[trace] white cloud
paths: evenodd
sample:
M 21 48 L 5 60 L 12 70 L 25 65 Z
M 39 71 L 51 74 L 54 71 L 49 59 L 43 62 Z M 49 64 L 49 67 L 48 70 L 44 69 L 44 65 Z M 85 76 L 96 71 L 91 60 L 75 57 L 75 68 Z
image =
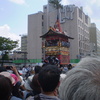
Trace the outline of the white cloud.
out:
M 46 2 L 48 0 L 42 0 Z
M 99 6 L 100 6 L 100 0 L 91 0 L 90 4 L 96 6 L 94 7 Z
M 9 1 L 19 4 L 25 4 L 25 0 L 9 0 Z
M 19 47 L 21 42 L 20 41 L 20 36 L 14 33 L 11 33 L 10 30 L 11 30 L 9 26 L 6 24 L 2 26 L 0 26 L 0 36 L 4 37 L 9 38 L 14 41 L 19 40 Z
M 69 3 L 69 1 L 67 0 L 62 0 L 61 4 L 62 3 L 64 5 L 68 5 Z
M 100 19 L 92 19 L 93 22 L 99 22 L 100 24 Z
M 90 6 L 86 5 L 85 7 L 84 5 L 84 12 L 90 16 L 94 13 L 93 12 Z
M 91 3 L 92 4 L 96 3 L 97 0 L 91 0 L 90 4 Z
M 96 26 L 100 31 L 100 19 L 96 19 L 95 18 L 91 19 L 91 22 L 96 24 Z

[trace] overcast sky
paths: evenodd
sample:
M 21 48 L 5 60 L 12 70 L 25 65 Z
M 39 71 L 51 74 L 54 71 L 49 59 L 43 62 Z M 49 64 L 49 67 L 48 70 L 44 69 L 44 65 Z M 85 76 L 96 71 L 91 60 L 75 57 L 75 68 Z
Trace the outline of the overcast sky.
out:
M 47 0 L 0 0 L 0 36 L 7 37 L 9 37 L 14 40 L 20 40 L 20 36 L 19 35 L 27 34 L 27 24 L 28 20 L 27 19 L 29 14 L 33 14 L 43 10 L 43 5 L 46 5 L 47 4 Z M 100 12 L 99 14 L 100 6 L 100 0 L 62 0 L 62 4 L 64 5 L 73 4 L 79 7 L 81 7 L 82 6 L 85 13 L 86 14 L 91 18 L 91 22 L 94 22 L 99 30 L 100 28 Z

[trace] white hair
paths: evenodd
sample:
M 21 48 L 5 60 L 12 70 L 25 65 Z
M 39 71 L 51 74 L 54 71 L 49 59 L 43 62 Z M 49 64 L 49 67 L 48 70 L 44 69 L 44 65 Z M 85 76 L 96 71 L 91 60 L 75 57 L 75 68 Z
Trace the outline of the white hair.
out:
M 87 58 L 83 58 L 77 65 L 77 66 L 66 73 L 67 76 L 65 77 L 63 81 L 60 85 L 59 90 L 59 96 L 61 100 L 100 100 L 100 58 L 98 57 L 85 57 Z

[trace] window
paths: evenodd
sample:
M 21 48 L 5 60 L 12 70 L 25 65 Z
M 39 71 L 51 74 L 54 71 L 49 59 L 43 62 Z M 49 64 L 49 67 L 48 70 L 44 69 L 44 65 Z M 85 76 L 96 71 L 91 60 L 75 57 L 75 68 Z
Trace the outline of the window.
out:
M 43 21 L 44 17 L 42 14 L 42 19 Z
M 42 27 L 44 23 L 42 21 Z
M 79 9 L 79 16 L 82 20 L 82 11 L 83 10 Z
M 85 15 L 85 23 L 88 24 L 88 17 L 89 16 Z

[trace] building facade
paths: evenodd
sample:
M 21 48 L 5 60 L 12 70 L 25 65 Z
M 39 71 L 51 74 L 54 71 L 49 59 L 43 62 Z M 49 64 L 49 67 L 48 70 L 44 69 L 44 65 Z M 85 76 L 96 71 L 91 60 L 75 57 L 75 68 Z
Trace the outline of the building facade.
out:
M 100 56 L 100 32 L 96 26 L 96 24 L 95 23 L 91 23 L 91 25 L 89 29 L 90 33 L 90 38 L 91 48 L 91 52 L 99 56 Z
M 27 52 L 27 35 L 22 35 L 21 38 L 21 51 L 26 52 Z
M 27 53 L 25 53 L 23 52 L 27 52 L 27 35 L 22 35 L 21 38 L 21 50 L 22 54 L 21 52 L 22 58 L 23 59 L 27 58 Z
M 66 31 L 68 35 L 74 38 L 73 42 L 71 39 L 70 44 L 71 44 L 70 49 L 70 54 L 71 62 L 76 62 L 77 60 L 78 59 L 79 59 L 85 56 L 89 53 L 90 49 L 89 44 L 89 39 L 90 35 L 89 32 L 90 22 L 90 18 L 83 12 L 83 8 L 81 8 L 83 7 L 79 8 L 74 5 L 66 5 L 68 6 L 64 6 L 63 11 L 62 9 L 60 13 L 61 17 L 61 23 L 63 24 L 61 24 L 64 31 Z
M 41 61 L 40 60 L 42 57 L 42 39 L 39 37 L 42 35 L 43 31 L 43 12 L 38 12 L 38 13 L 30 15 L 28 15 L 28 30 L 27 45 L 27 50 L 28 54 L 27 55 L 27 59 L 28 59 L 32 60 L 30 61 L 35 60 L 35 62 Z
M 59 18 L 61 25 L 63 31 L 66 32 L 67 35 L 74 38 L 74 40 L 70 40 L 70 58 L 71 62 L 75 62 L 83 56 L 87 55 L 89 52 L 90 51 L 89 46 L 89 38 L 90 36 L 89 31 L 90 23 L 90 19 L 83 11 L 82 7 L 80 8 L 74 5 L 67 5 L 62 8 L 64 9 L 60 9 L 59 12 Z M 53 28 L 57 18 L 57 10 L 52 7 L 53 6 L 49 4 L 44 6 L 43 7 L 43 12 L 39 12 L 35 14 L 29 15 L 28 16 L 28 40 L 27 47 L 28 55 L 28 59 L 41 59 L 43 55 L 43 50 L 41 49 L 42 45 L 42 39 L 40 37 L 41 35 L 46 33 L 51 25 Z

